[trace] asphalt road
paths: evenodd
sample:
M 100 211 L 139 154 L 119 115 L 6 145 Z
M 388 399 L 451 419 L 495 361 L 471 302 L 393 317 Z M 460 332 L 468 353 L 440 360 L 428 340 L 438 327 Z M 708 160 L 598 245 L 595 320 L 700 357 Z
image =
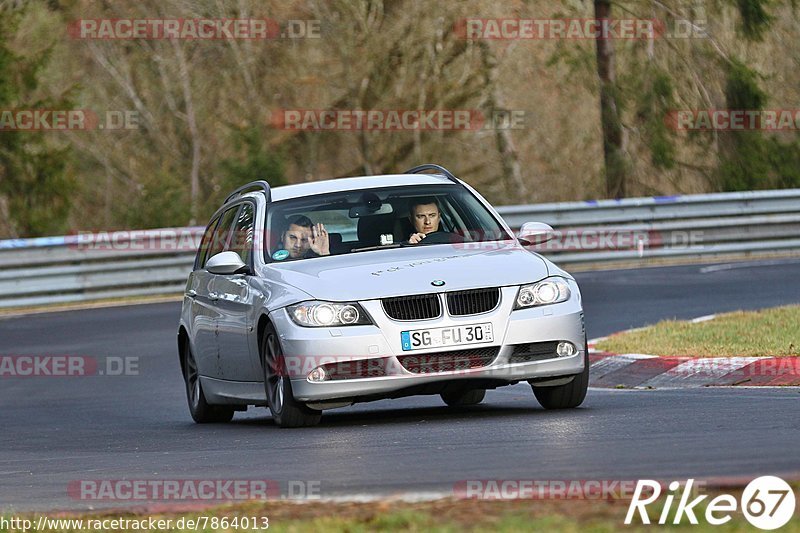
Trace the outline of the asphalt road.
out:
M 490 391 L 483 405 L 459 412 L 445 408 L 438 397 L 420 397 L 370 403 L 328 412 L 319 427 L 300 430 L 281 430 L 274 426 L 266 409 L 252 409 L 225 425 L 194 425 L 189 417 L 175 350 L 175 335 L 179 304 L 170 303 L 55 313 L 0 320 L 0 355 L 81 355 L 98 357 L 138 357 L 138 375 L 74 377 L 0 377 L 0 507 L 8 511 L 100 507 L 96 501 L 80 501 L 67 493 L 71 480 L 275 479 L 286 493 L 290 481 L 307 482 L 323 496 L 374 495 L 401 492 L 448 492 L 461 479 L 676 479 L 728 476 L 749 478 L 768 473 L 800 479 L 800 459 L 794 451 L 800 426 L 800 392 L 796 389 L 718 389 L 653 391 L 591 390 L 583 407 L 569 412 L 547 412 L 539 408 L 527 384 Z M 753 309 L 800 302 L 800 259 L 771 262 L 581 273 L 576 276 L 582 288 L 590 338 L 672 317 L 686 318 L 739 309 Z M 111 502 L 116 508 L 128 502 Z

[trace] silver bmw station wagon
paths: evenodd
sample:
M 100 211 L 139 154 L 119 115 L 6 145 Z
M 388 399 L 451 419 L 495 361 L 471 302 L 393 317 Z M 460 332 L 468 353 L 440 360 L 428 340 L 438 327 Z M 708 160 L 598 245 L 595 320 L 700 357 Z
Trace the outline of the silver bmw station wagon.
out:
M 336 179 L 271 188 L 265 181 L 256 181 L 234 191 L 212 218 L 205 231 L 185 290 L 178 334 L 178 348 L 191 414 L 196 423 L 225 422 L 250 406 L 268 406 L 276 423 L 283 428 L 317 425 L 324 411 L 365 401 L 437 393 L 449 407 L 480 404 L 487 389 L 528 381 L 538 402 L 547 409 L 576 408 L 586 397 L 589 370 L 581 295 L 574 278 L 529 248 L 552 237 L 552 227 L 537 222 L 525 223 L 516 235 L 486 200 L 471 187 L 438 165 L 421 165 L 401 174 Z

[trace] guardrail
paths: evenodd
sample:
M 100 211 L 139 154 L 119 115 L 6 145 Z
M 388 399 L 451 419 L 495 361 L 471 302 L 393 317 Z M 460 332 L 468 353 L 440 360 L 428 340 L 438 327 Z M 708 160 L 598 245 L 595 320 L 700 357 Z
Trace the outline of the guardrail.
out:
M 0 242 L 0 308 L 96 300 L 100 299 L 175 294 L 183 292 L 204 227 L 193 227 L 121 232 L 91 233 L 57 237 L 5 240 Z
M 694 195 L 512 206 L 499 207 L 498 211 L 514 229 L 529 221 L 545 222 L 557 229 L 555 239 L 533 248 L 563 266 L 592 263 L 625 262 L 633 266 L 645 264 L 655 259 L 684 257 L 747 256 L 778 252 L 800 253 L 800 189 Z M 203 228 L 193 227 L 77 235 L 0 241 L 0 308 L 150 295 L 180 294 L 183 290 Z

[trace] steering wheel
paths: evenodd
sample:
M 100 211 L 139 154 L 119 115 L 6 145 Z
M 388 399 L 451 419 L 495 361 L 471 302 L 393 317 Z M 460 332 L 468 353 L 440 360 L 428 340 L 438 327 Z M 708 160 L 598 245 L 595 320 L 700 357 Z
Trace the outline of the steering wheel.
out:
M 465 242 L 464 237 L 456 233 L 444 231 L 438 231 L 427 234 L 418 244 L 444 244 L 461 243 Z

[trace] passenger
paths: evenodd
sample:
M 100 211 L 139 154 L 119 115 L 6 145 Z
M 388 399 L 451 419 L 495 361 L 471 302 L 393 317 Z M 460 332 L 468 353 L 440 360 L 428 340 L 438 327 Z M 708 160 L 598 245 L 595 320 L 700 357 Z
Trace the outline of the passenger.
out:
M 410 219 L 416 231 L 412 233 L 408 240 L 408 244 L 416 244 L 422 241 L 429 233 L 439 232 L 440 220 L 440 210 L 437 202 L 434 197 L 420 197 L 412 200 L 409 205 Z
M 281 237 L 281 243 L 284 250 L 288 251 L 290 259 L 296 259 L 325 256 L 330 254 L 329 245 L 329 235 L 323 224 L 315 224 L 307 217 L 303 215 L 299 215 L 289 219 L 287 228 L 283 233 Z

